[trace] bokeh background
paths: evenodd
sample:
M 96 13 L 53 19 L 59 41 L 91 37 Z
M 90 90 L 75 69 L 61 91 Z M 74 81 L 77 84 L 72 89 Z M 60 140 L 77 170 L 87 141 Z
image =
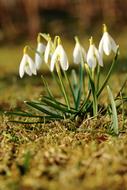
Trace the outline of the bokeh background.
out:
M 6 66 L 3 69 L 7 70 L 7 64 L 13 66 L 14 63 L 18 63 L 20 55 L 20 47 L 23 47 L 24 43 L 31 42 L 34 44 L 36 41 L 37 33 L 40 32 L 49 33 L 52 35 L 60 35 L 64 38 L 69 40 L 71 44 L 74 35 L 77 35 L 84 39 L 86 38 L 85 42 L 87 45 L 87 37 L 93 35 L 95 39 L 99 39 L 101 36 L 102 26 L 103 22 L 107 24 L 113 36 L 119 43 L 123 45 L 124 51 L 127 47 L 126 39 L 127 25 L 126 27 L 127 19 L 127 0 L 64 0 L 0 0 L 0 66 L 2 67 Z M 12 57 L 9 56 L 9 52 Z
M 0 0 L 0 43 L 4 42 L 11 41 L 17 42 L 25 38 L 34 39 L 39 31 L 45 32 L 49 32 L 53 34 L 62 34 L 65 36 L 72 36 L 75 34 L 81 34 L 88 33 L 89 31 L 93 32 L 98 26 L 104 22 L 109 26 L 115 31 L 116 30 L 120 32 L 126 27 L 127 17 L 127 0 L 67 0 L 9 0 Z
M 87 52 L 88 46 L 88 39 L 92 36 L 94 37 L 97 47 L 102 34 L 102 24 L 106 23 L 109 29 L 109 32 L 120 46 L 120 60 L 115 69 L 117 75 L 117 79 L 121 80 L 120 76 L 127 71 L 127 24 L 127 0 L 0 0 L 0 101 L 4 101 L 5 98 L 7 103 L 16 97 L 15 92 L 19 93 L 16 98 L 20 98 L 20 96 L 22 100 L 30 95 L 37 94 L 41 91 L 39 87 L 40 83 L 36 81 L 38 76 L 35 78 L 33 75 L 32 79 L 28 79 L 32 77 L 24 78 L 21 83 L 18 73 L 19 64 L 22 57 L 22 50 L 24 45 L 28 44 L 35 48 L 36 48 L 36 40 L 38 32 L 50 33 L 52 35 L 50 36 L 59 35 L 62 37 L 64 46 L 67 51 L 69 57 L 72 59 L 72 51 L 75 43 L 74 40 L 74 36 L 78 35 L 81 42 Z M 27 88 L 29 84 L 31 84 L 31 88 Z M 33 86 L 36 88 L 33 94 Z M 44 69 L 44 65 L 41 71 L 42 73 Z M 33 80 L 32 83 L 28 81 L 29 80 Z M 27 93 L 28 89 L 31 92 Z M 111 54 L 111 59 L 113 57 Z M 19 90 L 23 90 L 23 92 Z

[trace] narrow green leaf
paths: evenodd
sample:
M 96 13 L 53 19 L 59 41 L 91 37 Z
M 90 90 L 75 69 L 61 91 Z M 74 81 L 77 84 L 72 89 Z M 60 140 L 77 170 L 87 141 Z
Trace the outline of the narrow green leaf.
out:
M 50 123 L 51 121 L 60 120 L 60 119 L 59 117 L 55 116 L 44 116 L 38 121 L 28 121 L 14 120 L 9 120 L 8 123 L 11 122 L 9 123 L 13 123 L 26 124 L 35 124 L 46 123 Z M 63 119 L 65 118 L 60 118 Z
M 83 77 L 84 71 L 83 73 L 84 69 L 83 71 L 83 65 L 81 62 L 80 66 L 79 79 L 79 83 L 78 87 L 79 85 L 78 92 L 76 102 L 76 109 L 78 109 L 80 105 L 81 98 L 83 86 Z
M 78 90 L 79 88 L 77 75 L 75 70 L 73 69 L 71 73 L 72 80 L 71 78 L 72 87 L 74 92 L 75 99 L 78 99 L 76 98 L 78 95 Z
M 76 101 L 74 91 L 72 85 L 68 76 L 66 73 L 66 71 L 63 71 L 65 78 L 69 86 L 73 99 L 73 101 L 76 108 Z
M 69 111 L 67 105 L 60 102 L 55 99 L 55 100 L 51 98 L 50 98 L 47 96 L 43 96 L 42 100 L 43 102 L 43 98 L 44 99 L 48 100 L 55 104 L 59 107 L 60 106 L 65 109 L 66 109 L 67 112 L 73 112 L 73 113 L 77 111 L 72 107 L 71 106 Z
M 17 112 L 13 111 L 5 111 L 4 114 L 7 115 L 13 115 L 25 117 L 30 117 L 35 118 L 33 117 L 37 118 L 41 118 L 44 116 L 38 115 L 34 115 L 30 113 L 26 112 L 20 112 L 22 111 Z
M 76 112 L 71 110 L 71 108 L 69 111 L 67 107 L 63 107 L 58 104 L 57 104 L 54 102 L 50 100 L 48 100 L 44 98 L 43 97 L 42 102 L 43 102 L 48 106 L 49 106 L 60 111 L 64 114 L 69 113 L 74 113 Z
M 107 86 L 108 95 L 111 103 L 112 111 L 112 127 L 115 134 L 118 135 L 119 134 L 118 125 L 118 120 L 116 106 L 113 96 L 113 95 L 109 86 Z
M 52 93 L 49 87 L 47 82 L 43 76 L 42 74 L 41 77 L 43 81 L 44 85 L 48 95 L 50 95 L 48 96 L 54 98 Z
M 115 98 L 115 100 L 119 97 L 123 90 L 126 85 L 127 81 L 127 76 L 121 87 Z M 123 96 L 123 98 L 124 98 L 124 97 Z
M 91 93 L 91 89 L 90 89 L 86 99 L 84 101 L 79 110 L 74 116 L 74 118 L 82 112 L 82 111 L 87 105 L 88 104 Z
M 64 118 L 63 117 L 55 113 L 53 113 L 52 109 L 50 112 L 47 107 L 47 110 L 46 107 L 42 107 L 44 106 L 37 103 L 31 101 L 27 102 L 29 101 L 25 101 L 26 104 L 32 107 L 41 112 L 51 116 L 54 117 L 55 116 L 56 118 L 56 116 L 60 118 Z
M 88 75 L 91 88 L 91 90 L 93 98 L 93 103 L 92 101 L 93 105 L 93 112 L 94 116 L 97 115 L 98 109 L 97 98 L 95 86 L 94 82 L 89 69 L 88 65 L 86 65 L 86 70 Z

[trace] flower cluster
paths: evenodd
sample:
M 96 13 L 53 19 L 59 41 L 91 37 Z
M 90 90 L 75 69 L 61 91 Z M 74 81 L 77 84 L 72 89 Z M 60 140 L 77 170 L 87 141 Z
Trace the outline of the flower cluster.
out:
M 84 48 L 77 37 L 75 37 L 75 46 L 73 50 L 73 63 L 80 66 L 72 69 L 71 75 L 67 71 L 69 67 L 69 63 L 67 54 L 64 48 L 60 37 L 56 35 L 53 40 L 49 34 L 39 33 L 37 39 L 37 47 L 35 51 L 35 56 L 34 61 L 31 56 L 34 49 L 26 45 L 23 51 L 23 57 L 20 64 L 19 70 L 19 74 L 22 79 L 25 73 L 29 75 L 36 75 L 42 64 L 45 63 L 48 67 L 52 74 L 53 79 L 55 80 L 58 92 L 61 94 L 61 99 L 57 99 L 52 90 L 43 76 L 42 77 L 43 82 L 46 93 L 46 95 L 40 97 L 39 100 L 33 101 L 25 101 L 25 104 L 34 109 L 29 112 L 22 111 L 18 112 L 14 112 L 11 114 L 29 118 L 33 117 L 39 119 L 34 123 L 41 123 L 54 121 L 63 119 L 67 118 L 72 119 L 78 118 L 76 117 L 79 116 L 86 118 L 90 117 L 97 117 L 104 109 L 103 113 L 109 114 L 112 119 L 111 124 L 111 130 L 113 129 L 114 133 L 118 135 L 119 132 L 118 127 L 117 106 L 116 101 L 119 100 L 118 108 L 123 106 L 123 100 L 127 102 L 127 98 L 122 99 L 122 93 L 121 93 L 125 86 L 127 79 L 124 82 L 117 96 L 114 98 L 111 90 L 108 84 L 113 69 L 117 61 L 119 53 L 119 48 L 118 46 L 108 32 L 106 25 L 104 23 L 103 28 L 103 34 L 98 47 L 96 46 L 92 36 L 89 40 L 89 47 L 87 51 Z M 112 51 L 115 55 L 106 76 L 102 78 L 101 75 L 101 69 L 103 66 L 103 57 L 105 53 L 108 57 Z M 102 91 L 107 87 L 108 96 L 111 104 L 105 105 L 101 105 L 99 97 L 102 93 Z M 24 123 L 32 123 L 28 121 Z M 56 69 L 56 72 L 53 71 Z
M 19 70 L 19 74 L 21 78 L 24 76 L 24 73 L 28 74 L 30 77 L 33 73 L 35 75 L 37 74 L 37 70 L 40 68 L 41 64 L 45 62 L 49 67 L 51 72 L 53 72 L 55 66 L 60 65 L 61 69 L 65 71 L 69 68 L 69 64 L 67 55 L 64 49 L 59 36 L 56 36 L 53 41 L 50 36 L 49 34 L 45 34 L 39 33 L 37 40 L 37 48 L 35 54 L 35 60 L 33 61 L 29 54 L 30 49 L 31 50 L 29 46 L 26 46 L 23 51 L 23 57 L 20 64 Z M 112 51 L 116 53 L 118 46 L 108 32 L 107 29 L 106 25 L 104 23 L 103 30 L 103 35 L 100 41 L 98 49 L 95 45 L 91 36 L 90 41 L 90 43 L 89 48 L 87 53 L 85 49 L 84 48 L 80 43 L 77 37 L 75 37 L 76 44 L 75 45 L 73 52 L 73 60 L 75 64 L 80 64 L 86 63 L 88 64 L 90 68 L 94 69 L 95 68 L 97 64 L 101 66 L 103 66 L 103 54 L 109 55 Z M 46 46 L 42 41 L 42 39 L 45 39 L 47 43 Z

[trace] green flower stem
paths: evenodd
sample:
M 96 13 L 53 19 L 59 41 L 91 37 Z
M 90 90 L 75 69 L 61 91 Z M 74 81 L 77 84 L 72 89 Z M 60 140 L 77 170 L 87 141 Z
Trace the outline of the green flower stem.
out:
M 70 90 L 72 94 L 75 107 L 76 107 L 76 101 L 74 92 L 70 81 L 66 73 L 66 71 L 63 71 L 65 78 L 68 84 L 69 84 Z
M 90 87 L 91 85 L 91 90 L 93 98 L 93 112 L 94 116 L 96 116 L 98 111 L 97 97 L 96 92 L 94 78 L 94 70 L 92 70 L 92 73 L 91 73 L 89 68 L 87 64 L 86 65 L 86 70 L 89 77 Z
M 81 62 L 82 66 L 82 89 L 84 97 L 85 99 L 85 75 L 84 77 L 85 73 L 85 68 L 83 58 L 82 60 L 82 64 Z
M 50 96 L 48 97 L 54 98 L 54 97 L 48 85 L 48 84 L 43 75 L 41 75 L 42 80 L 43 82 L 48 95 Z
M 100 65 L 98 63 L 97 68 L 97 81 L 96 90 L 98 91 L 99 90 L 100 80 Z
M 93 115 L 96 116 L 98 111 L 98 103 L 96 94 L 95 81 L 94 83 L 95 79 L 95 68 L 92 69 L 92 73 L 91 76 L 89 72 L 89 75 L 91 88 L 93 99 Z
M 93 96 L 93 115 L 96 116 L 98 112 L 98 105 L 96 93 L 94 93 Z
M 114 58 L 112 64 L 108 73 L 104 81 L 102 86 L 101 87 L 98 91 L 97 93 L 97 97 L 100 95 L 107 83 L 111 75 L 113 69 L 118 57 L 119 49 L 120 48 L 118 48 Z
M 63 82 L 62 77 L 62 76 L 58 63 L 56 63 L 56 68 L 59 79 L 61 87 L 65 101 L 69 110 L 70 110 L 70 104 L 68 96 Z
M 74 118 L 81 113 L 83 109 L 87 104 L 89 100 L 91 93 L 91 89 L 90 89 L 86 99 L 84 99 L 83 103 L 80 108 L 80 109 L 74 116 Z
M 83 80 L 83 86 L 84 98 L 86 98 L 86 94 L 85 87 L 86 89 L 85 82 L 86 79 L 85 74 L 85 63 L 83 66 L 83 71 L 84 75 Z
M 79 78 L 79 86 L 77 98 L 76 103 L 76 109 L 77 111 L 80 105 L 82 93 L 84 90 L 83 91 L 84 86 L 83 79 L 84 72 L 83 65 L 83 60 L 80 64 Z
M 122 108 L 122 126 L 124 129 L 125 121 L 125 113 L 124 106 L 124 102 L 121 91 L 120 93 L 120 96 L 121 100 L 122 104 L 121 102 Z
M 123 90 L 127 82 L 127 75 L 123 83 L 123 84 L 120 89 L 115 98 L 115 101 L 117 99 Z
M 95 68 L 92 68 L 92 72 L 91 77 L 94 82 L 95 80 Z
M 53 77 L 57 84 L 63 96 L 63 93 L 59 79 L 57 78 L 54 72 L 51 72 Z
M 118 48 L 114 58 L 108 73 L 107 76 L 104 81 L 102 86 L 101 87 L 98 91 L 96 97 L 97 95 L 97 99 L 105 87 L 107 83 L 110 78 L 111 74 L 115 64 L 116 64 L 118 58 L 119 50 L 119 46 Z M 92 102 L 91 102 L 88 107 L 87 109 L 88 109 L 92 106 Z

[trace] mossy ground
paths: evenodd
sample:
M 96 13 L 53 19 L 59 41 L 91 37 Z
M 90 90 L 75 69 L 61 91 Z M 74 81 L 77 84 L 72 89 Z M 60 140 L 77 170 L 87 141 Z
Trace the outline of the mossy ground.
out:
M 2 114 L 0 117 L 0 190 L 65 190 L 77 190 L 98 189 L 102 190 L 116 189 L 123 190 L 127 189 L 127 122 L 125 117 L 125 124 L 123 129 L 121 116 L 119 113 L 119 127 L 120 133 L 117 137 L 110 134 L 110 118 L 103 116 L 97 118 L 85 119 L 78 119 L 74 121 L 67 120 L 51 122 L 50 124 L 37 124 L 27 125 L 12 123 L 8 122 L 8 118 Z M 2 69 L 0 72 L 1 75 L 0 80 L 0 110 L 5 110 L 25 108 L 23 101 L 27 99 L 37 99 L 39 95 L 45 93 L 40 76 L 30 78 L 26 77 L 20 81 L 18 74 L 18 64 L 12 64 L 8 65 L 8 63 L 14 59 L 19 59 L 16 47 L 16 52 L 11 48 L 10 59 L 7 63 L 1 59 Z M 112 80 L 110 82 L 113 92 L 116 93 L 122 83 L 122 81 L 125 77 L 125 73 L 122 72 L 126 70 L 126 66 L 124 63 L 122 67 L 118 65 L 113 74 Z M 58 96 L 57 90 L 49 76 L 48 80 Z M 3 48 L 1 51 L 1 55 L 6 55 L 7 49 Z M 104 96 L 101 98 L 104 103 L 108 99 Z M 9 55 L 10 50 L 7 54 L 9 58 Z

